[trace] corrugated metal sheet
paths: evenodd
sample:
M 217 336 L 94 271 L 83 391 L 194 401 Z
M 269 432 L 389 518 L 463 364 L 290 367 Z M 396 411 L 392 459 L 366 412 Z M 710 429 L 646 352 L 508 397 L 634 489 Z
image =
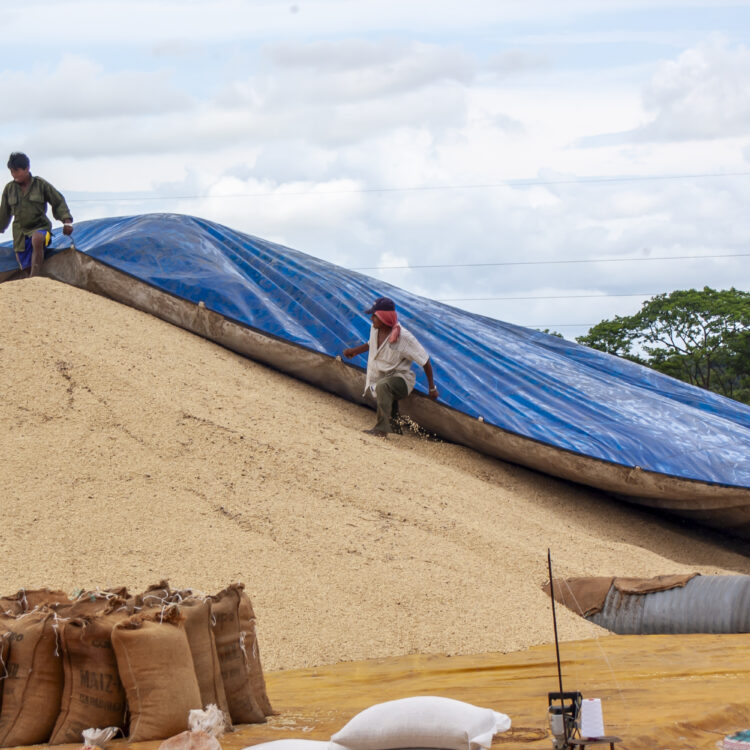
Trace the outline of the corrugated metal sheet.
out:
M 610 589 L 601 612 L 586 618 L 591 621 L 618 634 L 750 633 L 750 576 L 698 576 L 690 580 L 684 587 L 640 595 L 622 594 L 614 586 Z

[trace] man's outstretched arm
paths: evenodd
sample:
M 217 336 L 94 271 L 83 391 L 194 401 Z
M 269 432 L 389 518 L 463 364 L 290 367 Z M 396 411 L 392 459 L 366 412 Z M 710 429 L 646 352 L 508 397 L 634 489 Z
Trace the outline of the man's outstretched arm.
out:
M 434 383 L 434 376 L 430 358 L 425 363 L 423 367 L 428 382 L 429 392 L 428 394 L 430 398 L 437 399 L 439 395 L 438 389 L 436 387 Z
M 73 218 L 63 195 L 53 186 L 49 182 L 44 183 L 44 195 L 45 199 L 50 205 L 52 209 L 53 217 L 64 224 L 72 224 Z
M 351 358 L 358 355 L 368 351 L 369 349 L 369 343 L 364 343 L 359 346 L 351 348 L 348 348 L 343 351 L 343 355 L 347 358 Z

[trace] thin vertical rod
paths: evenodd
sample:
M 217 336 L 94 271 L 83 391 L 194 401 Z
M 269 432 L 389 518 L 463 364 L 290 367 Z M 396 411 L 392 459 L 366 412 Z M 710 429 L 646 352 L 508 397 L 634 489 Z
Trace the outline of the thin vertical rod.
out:
M 549 547 L 548 549 L 548 566 L 550 586 L 550 594 L 552 602 L 552 609 L 555 643 L 558 678 L 561 706 L 561 716 L 563 724 L 564 738 L 566 747 L 568 743 L 567 724 L 565 717 L 565 706 L 564 702 L 559 644 L 556 616 L 554 589 L 552 570 L 551 555 Z

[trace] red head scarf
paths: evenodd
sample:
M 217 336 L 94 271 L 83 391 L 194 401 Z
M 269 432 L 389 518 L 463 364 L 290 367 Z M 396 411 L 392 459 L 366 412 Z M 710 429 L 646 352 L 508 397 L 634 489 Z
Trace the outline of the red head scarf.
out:
M 379 310 L 374 313 L 383 324 L 391 328 L 389 339 L 391 343 L 396 343 L 399 338 L 401 330 L 398 320 L 397 313 L 394 311 L 383 311 Z

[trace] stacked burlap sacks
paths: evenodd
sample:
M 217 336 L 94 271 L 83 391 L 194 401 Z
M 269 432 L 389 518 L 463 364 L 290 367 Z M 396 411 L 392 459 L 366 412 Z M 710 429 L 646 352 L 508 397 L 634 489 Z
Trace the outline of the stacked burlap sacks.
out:
M 0 747 L 49 742 L 53 744 L 80 742 L 84 728 L 116 726 L 132 741 L 163 739 L 187 729 L 188 712 L 214 703 L 235 723 L 260 723 L 273 713 L 266 692 L 258 648 L 253 609 L 241 583 L 210 597 L 171 589 L 165 581 L 136 596 L 130 596 L 125 588 L 84 593 L 71 602 L 63 592 L 27 591 L 0 600 Z

